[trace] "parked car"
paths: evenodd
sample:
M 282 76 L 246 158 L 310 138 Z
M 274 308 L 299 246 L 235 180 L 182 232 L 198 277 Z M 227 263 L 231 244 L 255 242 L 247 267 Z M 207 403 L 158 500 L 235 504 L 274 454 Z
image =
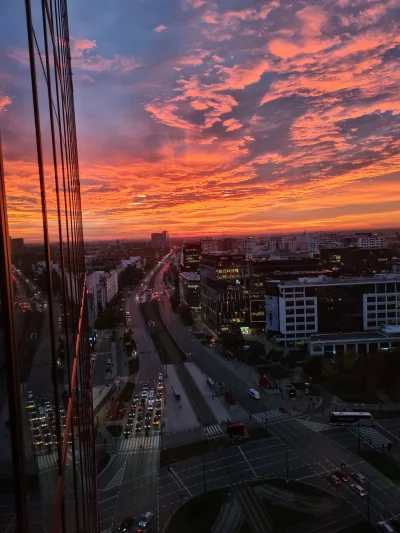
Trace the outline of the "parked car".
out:
M 284 407 L 281 407 L 280 405 L 279 410 L 280 411 L 284 413 L 289 415 L 290 414 L 290 410 Z

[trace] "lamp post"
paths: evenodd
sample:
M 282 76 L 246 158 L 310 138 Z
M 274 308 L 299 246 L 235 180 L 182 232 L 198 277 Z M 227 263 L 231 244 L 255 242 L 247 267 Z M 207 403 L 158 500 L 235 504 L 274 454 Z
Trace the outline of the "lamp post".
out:
M 285 452 L 286 470 L 286 483 L 290 482 L 289 481 L 289 471 L 288 454 L 288 449 L 287 442 L 285 442 Z
M 370 524 L 370 501 L 371 483 L 369 479 L 368 484 L 368 491 L 367 508 L 367 516 L 368 524 Z
M 360 433 L 360 419 L 358 419 L 358 452 L 359 454 L 361 450 Z
M 205 459 L 205 454 L 202 455 L 203 474 L 203 480 L 204 492 L 208 491 L 207 490 L 206 483 L 206 476 Z

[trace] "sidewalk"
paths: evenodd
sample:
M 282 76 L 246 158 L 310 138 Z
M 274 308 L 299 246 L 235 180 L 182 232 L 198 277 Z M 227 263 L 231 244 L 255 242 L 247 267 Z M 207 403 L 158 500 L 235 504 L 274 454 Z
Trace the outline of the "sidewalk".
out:
M 174 365 L 167 365 L 167 371 L 164 382 L 165 389 L 164 412 L 164 422 L 165 424 L 163 433 L 169 433 L 169 434 L 181 432 L 200 427 L 199 423 L 188 398 L 185 393 L 176 372 Z M 180 400 L 176 399 L 173 388 L 175 388 L 180 394 Z
M 191 375 L 203 397 L 215 416 L 219 424 L 223 421 L 230 421 L 232 418 L 231 413 L 222 402 L 220 398 L 215 395 L 215 393 L 206 382 L 207 375 L 202 373 L 195 363 L 191 362 L 189 363 L 185 363 L 185 367 Z

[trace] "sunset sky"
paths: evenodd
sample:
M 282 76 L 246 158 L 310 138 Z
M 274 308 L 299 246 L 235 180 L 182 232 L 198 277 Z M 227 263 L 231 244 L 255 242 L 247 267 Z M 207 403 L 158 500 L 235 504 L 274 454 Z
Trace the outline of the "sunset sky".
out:
M 69 0 L 69 12 L 85 235 L 87 239 L 147 237 L 151 231 L 169 230 L 172 235 L 263 233 L 400 226 L 400 0 L 253 1 L 169 0 Z M 4 153 L 12 160 L 12 183 L 9 187 L 9 207 L 15 212 L 14 235 L 18 235 L 18 221 L 30 212 L 31 181 L 34 177 L 35 152 L 24 145 L 28 130 L 22 117 L 31 103 L 21 79 L 29 90 L 25 27 L 15 33 L 0 24 L 0 126 L 3 130 Z

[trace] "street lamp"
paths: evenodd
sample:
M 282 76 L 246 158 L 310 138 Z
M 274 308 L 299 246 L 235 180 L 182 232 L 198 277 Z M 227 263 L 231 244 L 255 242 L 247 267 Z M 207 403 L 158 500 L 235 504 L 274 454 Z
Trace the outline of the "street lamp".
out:
M 286 483 L 290 482 L 289 481 L 289 471 L 288 454 L 288 449 L 287 442 L 285 442 L 285 452 L 286 470 Z

